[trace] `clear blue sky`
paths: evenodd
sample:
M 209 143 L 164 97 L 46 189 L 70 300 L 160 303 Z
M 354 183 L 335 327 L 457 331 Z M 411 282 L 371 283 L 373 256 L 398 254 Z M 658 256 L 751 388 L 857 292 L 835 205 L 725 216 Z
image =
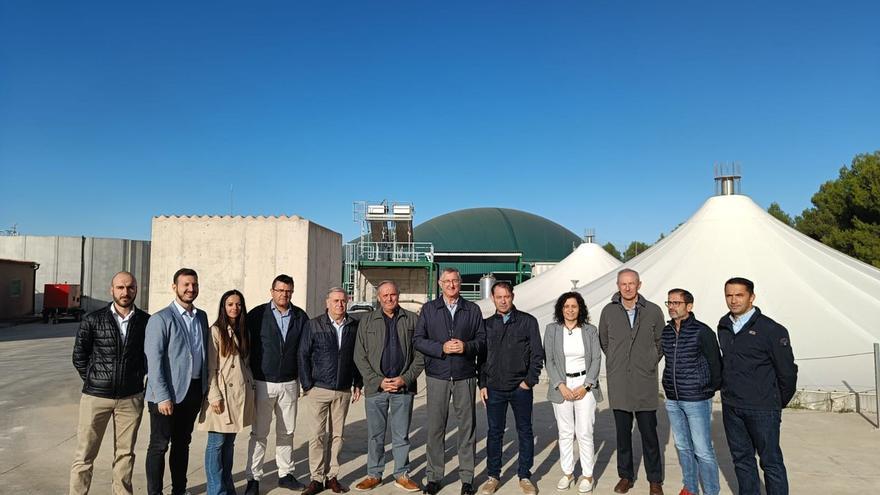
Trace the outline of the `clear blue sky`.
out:
M 299 214 L 353 238 L 358 231 L 351 217 L 352 201 L 389 199 L 415 202 L 418 223 L 459 208 L 489 206 L 518 208 L 548 217 L 578 233 L 589 227 L 621 247 L 635 239 L 651 242 L 689 217 L 713 191 L 713 163 L 736 161 L 743 167 L 743 190 L 764 207 L 777 200 L 792 215 L 809 206 L 810 196 L 858 153 L 880 150 L 880 39 L 877 35 L 880 2 L 795 1 L 791 2 L 443 1 L 269 2 L 1 2 L 0 11 L 0 229 L 16 223 L 23 234 L 149 238 L 151 216 L 163 214 L 228 214 L 230 183 L 234 188 L 234 214 L 252 215 Z

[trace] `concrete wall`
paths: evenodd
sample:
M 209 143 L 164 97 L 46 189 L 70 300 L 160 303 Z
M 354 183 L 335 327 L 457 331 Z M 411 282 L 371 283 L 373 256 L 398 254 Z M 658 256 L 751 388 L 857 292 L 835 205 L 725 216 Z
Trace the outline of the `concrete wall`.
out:
M 142 308 L 148 307 L 150 241 L 83 237 L 39 236 L 0 236 L 0 258 L 33 261 L 40 264 L 36 279 L 35 312 L 41 312 L 44 285 L 50 283 L 82 284 L 82 307 L 88 311 L 96 309 L 110 302 L 109 287 L 111 278 L 116 272 L 124 270 L 131 271 L 138 280 L 139 289 L 135 304 Z
M 33 315 L 35 294 L 34 289 L 35 272 L 33 263 L 0 259 L 0 319 L 13 319 Z
M 200 293 L 195 305 L 206 311 L 211 322 L 216 318 L 220 298 L 225 291 L 235 288 L 244 293 L 248 309 L 269 301 L 272 279 L 282 272 L 294 277 L 293 303 L 313 316 L 323 311 L 326 290 L 341 280 L 341 235 L 298 216 L 263 217 L 198 216 L 168 217 L 153 217 L 150 275 L 150 311 L 155 312 L 173 301 L 172 281 L 174 272 L 181 267 L 191 267 L 199 273 Z
M 420 268 L 361 268 L 358 274 L 357 281 L 358 287 L 355 293 L 361 294 L 364 300 L 376 304 L 377 295 L 376 286 L 384 280 L 391 280 L 397 283 L 400 291 L 400 305 L 408 310 L 419 312 L 422 306 L 427 300 L 427 285 L 428 271 Z M 434 294 L 440 289 L 434 288 Z

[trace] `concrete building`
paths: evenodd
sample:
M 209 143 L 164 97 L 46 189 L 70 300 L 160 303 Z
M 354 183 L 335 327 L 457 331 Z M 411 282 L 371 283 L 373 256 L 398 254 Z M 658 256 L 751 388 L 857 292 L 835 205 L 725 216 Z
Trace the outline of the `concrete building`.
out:
M 0 259 L 0 320 L 7 319 L 15 319 L 35 314 L 35 292 L 36 272 L 39 267 L 38 263 L 30 261 Z
M 82 285 L 82 306 L 87 312 L 97 309 L 110 302 L 109 288 L 110 280 L 116 272 L 125 270 L 133 273 L 139 282 L 139 292 L 135 304 L 143 309 L 148 306 L 150 252 L 150 241 L 105 238 L 21 235 L 17 236 L 0 236 L 0 258 L 32 261 L 40 265 L 33 290 L 35 295 L 35 313 L 43 310 L 43 288 L 45 284 L 65 283 Z
M 155 312 L 173 301 L 172 278 L 176 270 L 182 267 L 194 268 L 199 274 L 200 294 L 195 305 L 206 311 L 211 322 L 216 318 L 220 298 L 225 291 L 235 288 L 244 294 L 249 309 L 269 300 L 272 279 L 282 272 L 294 277 L 295 285 L 293 303 L 307 311 L 311 317 L 324 311 L 326 289 L 340 284 L 342 269 L 342 240 L 340 234 L 298 216 L 263 217 L 221 216 L 160 216 L 153 218 L 152 222 L 149 311 Z

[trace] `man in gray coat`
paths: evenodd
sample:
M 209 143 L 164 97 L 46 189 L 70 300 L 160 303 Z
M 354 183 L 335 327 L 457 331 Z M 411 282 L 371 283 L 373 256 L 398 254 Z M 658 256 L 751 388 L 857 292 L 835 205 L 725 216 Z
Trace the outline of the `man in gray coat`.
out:
M 147 382 L 145 396 L 150 414 L 151 432 L 146 458 L 147 491 L 149 495 L 161 495 L 164 483 L 165 455 L 170 445 L 169 465 L 172 483 L 172 495 L 186 494 L 189 447 L 195 420 L 199 412 L 208 387 L 207 365 L 208 325 L 206 313 L 194 307 L 193 303 L 199 293 L 198 277 L 194 269 L 182 268 L 174 274 L 172 287 L 176 297 L 169 306 L 153 314 L 148 321 L 145 332 L 144 350 L 147 360 Z
M 656 414 L 659 392 L 657 366 L 662 355 L 661 338 L 665 323 L 663 313 L 659 306 L 647 300 L 638 293 L 641 283 L 637 272 L 627 268 L 618 272 L 617 285 L 619 290 L 602 310 L 599 325 L 600 344 L 606 355 L 606 365 L 609 402 L 614 414 L 617 437 L 617 467 L 620 480 L 614 488 L 615 493 L 627 493 L 633 485 L 635 477 L 632 453 L 632 424 L 634 415 L 641 435 L 647 477 L 651 495 L 662 495 L 663 469 L 661 463 Z
M 414 396 L 417 391 L 417 378 L 424 370 L 424 359 L 422 354 L 413 348 L 413 337 L 418 316 L 398 305 L 399 291 L 397 284 L 386 280 L 377 286 L 380 308 L 361 319 L 353 358 L 363 378 L 368 435 L 367 476 L 354 487 L 359 491 L 369 491 L 381 485 L 384 474 L 386 428 L 391 432 L 395 487 L 408 492 L 420 491 L 419 485 L 409 477 L 410 466 L 409 459 L 410 444 L 409 436 Z

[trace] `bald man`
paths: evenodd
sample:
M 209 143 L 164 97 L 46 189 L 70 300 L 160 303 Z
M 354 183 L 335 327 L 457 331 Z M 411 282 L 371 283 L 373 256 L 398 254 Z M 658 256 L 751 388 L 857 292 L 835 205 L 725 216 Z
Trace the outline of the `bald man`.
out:
M 110 304 L 85 316 L 76 334 L 73 352 L 73 364 L 83 381 L 77 436 L 77 447 L 70 473 L 70 494 L 88 494 L 91 482 L 94 462 L 108 423 L 113 420 L 114 442 L 112 493 L 117 494 L 132 494 L 133 490 L 131 482 L 135 456 L 134 449 L 143 409 L 146 362 L 144 352 L 145 328 L 150 315 L 133 304 L 137 294 L 137 281 L 130 272 L 119 272 L 112 278 L 109 293 L 113 300 Z

